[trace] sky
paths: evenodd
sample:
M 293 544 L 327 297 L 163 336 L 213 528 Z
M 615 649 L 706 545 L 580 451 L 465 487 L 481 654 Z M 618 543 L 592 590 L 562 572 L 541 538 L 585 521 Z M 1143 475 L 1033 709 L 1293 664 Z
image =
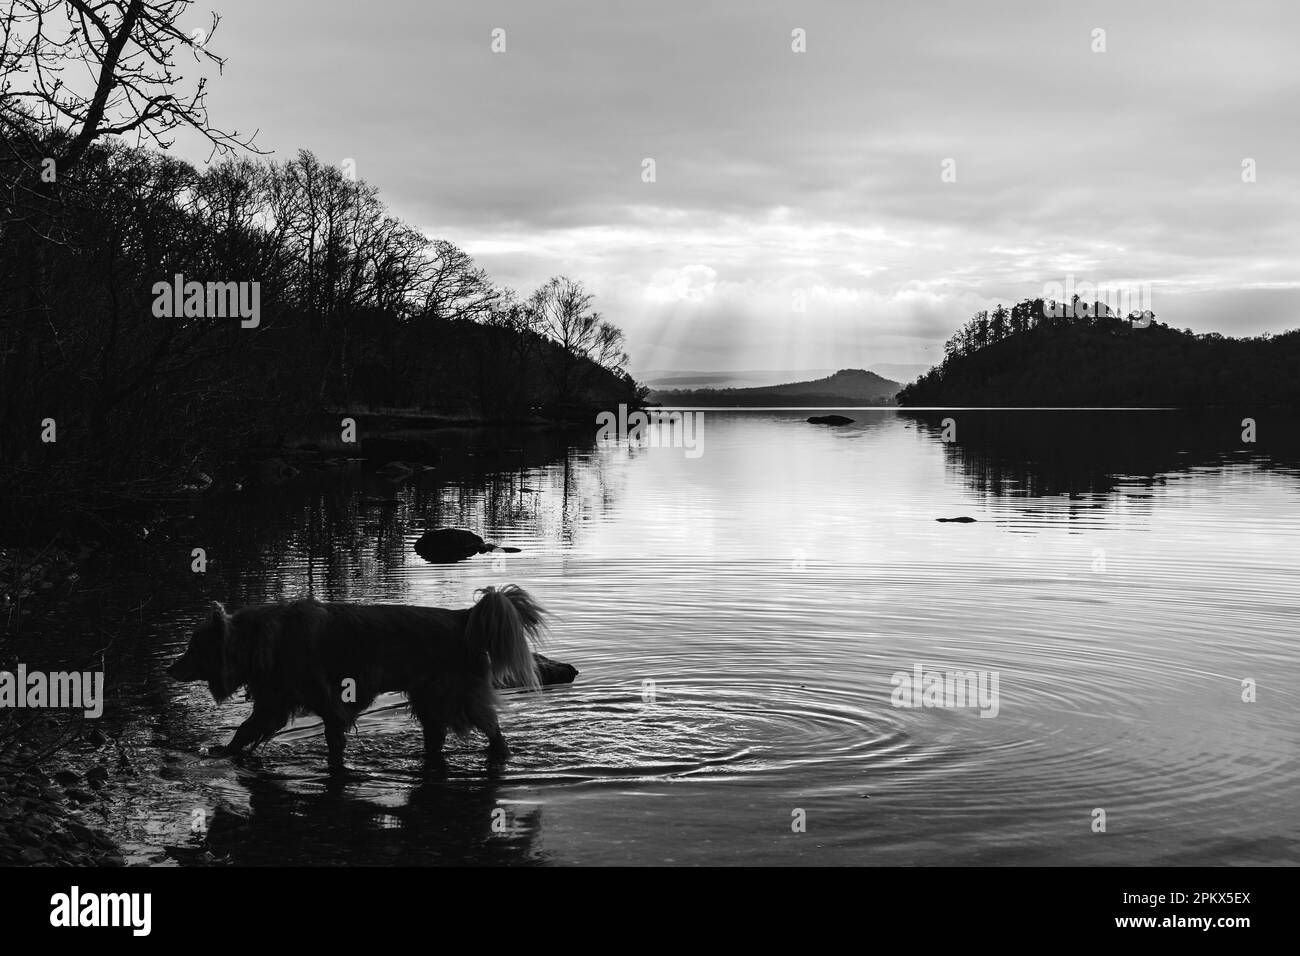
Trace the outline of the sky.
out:
M 582 279 L 604 317 L 625 329 L 633 373 L 679 369 L 815 369 L 937 362 L 945 339 L 976 310 L 1041 295 L 1050 283 L 1086 282 L 1148 287 L 1156 318 L 1175 327 L 1245 336 L 1300 327 L 1300 71 L 1292 45 L 1300 28 L 1300 5 L 1293 2 L 890 2 L 601 2 L 367 0 L 209 0 L 182 21 L 203 28 L 210 8 L 223 18 L 208 47 L 228 61 L 208 93 L 210 114 L 218 126 L 260 131 L 256 143 L 283 159 L 306 147 L 331 164 L 350 159 L 401 219 L 466 249 L 501 283 L 525 295 L 553 274 Z M 200 161 L 207 151 L 182 138 L 176 150 Z

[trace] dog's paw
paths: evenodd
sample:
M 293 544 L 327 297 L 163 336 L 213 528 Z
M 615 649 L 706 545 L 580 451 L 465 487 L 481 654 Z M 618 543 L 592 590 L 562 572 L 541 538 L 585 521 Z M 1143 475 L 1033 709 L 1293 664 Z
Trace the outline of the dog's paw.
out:
M 253 750 L 250 748 L 241 748 L 228 745 L 216 745 L 207 749 L 207 756 L 231 759 L 240 759 L 253 757 Z

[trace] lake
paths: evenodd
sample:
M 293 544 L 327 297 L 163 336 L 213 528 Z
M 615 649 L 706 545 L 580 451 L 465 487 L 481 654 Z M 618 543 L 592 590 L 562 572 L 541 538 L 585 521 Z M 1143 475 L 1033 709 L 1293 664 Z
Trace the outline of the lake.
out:
M 1242 442 L 1241 415 L 1163 411 L 916 411 L 884 408 L 837 410 L 856 421 L 841 428 L 806 424 L 807 411 L 703 411 L 701 452 L 594 441 L 597 432 L 439 431 L 449 464 L 393 484 L 356 465 L 285 486 L 197 503 L 158 540 L 147 565 L 93 569 L 50 641 L 85 641 L 108 611 L 127 618 L 103 724 L 133 776 L 117 790 L 106 826 L 136 863 L 203 849 L 232 864 L 1232 864 L 1297 863 L 1300 837 L 1300 421 L 1260 411 L 1256 442 Z M 161 673 L 213 598 L 233 606 L 312 594 L 325 600 L 467 606 L 476 588 L 505 581 L 526 587 L 556 615 L 546 653 L 581 670 L 573 686 L 508 695 L 501 719 L 515 757 L 489 773 L 481 739 L 450 743 L 446 778 L 422 774 L 420 731 L 397 698 L 382 698 L 349 738 L 347 760 L 359 777 L 338 785 L 325 776 L 325 741 L 314 719 L 301 720 L 240 765 L 200 752 L 227 739 L 251 708 L 240 699 L 216 707 L 203 687 L 172 682 Z M 410 546 L 425 526 L 466 527 L 521 553 L 481 555 L 454 565 L 427 564 Z M 947 693 L 967 676 L 996 698 L 957 700 Z M 191 548 L 206 549 L 207 573 L 190 571 Z

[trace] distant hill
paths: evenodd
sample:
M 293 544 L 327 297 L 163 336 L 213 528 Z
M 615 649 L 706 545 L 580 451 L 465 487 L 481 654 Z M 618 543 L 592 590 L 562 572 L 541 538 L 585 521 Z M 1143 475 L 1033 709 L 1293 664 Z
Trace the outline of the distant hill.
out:
M 1175 406 L 1300 404 L 1300 331 L 1254 338 L 1232 339 L 1214 333 L 1198 335 L 1153 321 L 1145 327 L 1115 316 L 1039 319 L 1041 302 L 1017 305 L 1015 322 L 989 321 L 987 314 L 978 313 L 974 323 L 950 339 L 946 361 L 898 393 L 900 406 Z M 996 340 L 988 331 L 992 327 L 1002 332 Z
M 831 375 L 836 369 L 774 370 L 660 370 L 648 371 L 638 376 L 638 380 L 654 389 L 667 390 L 680 390 L 704 388 L 739 388 L 762 387 L 803 380 L 809 380 Z
M 652 390 L 648 398 L 666 405 L 698 406 L 705 405 L 748 407 L 762 406 L 801 407 L 869 405 L 894 405 L 894 397 L 901 387 L 899 383 L 862 369 L 845 369 L 820 379 L 768 386 L 745 388 L 710 388 L 667 390 Z
M 833 368 L 789 370 L 650 370 L 637 373 L 637 380 L 653 389 L 677 391 L 693 389 L 753 388 L 816 380 L 830 376 L 837 370 Z M 886 379 L 901 382 L 911 381 L 928 370 L 930 365 L 904 364 L 875 364 L 869 370 Z
M 921 375 L 927 372 L 931 366 L 927 364 L 876 364 L 870 370 L 888 379 L 906 383 L 914 380 Z

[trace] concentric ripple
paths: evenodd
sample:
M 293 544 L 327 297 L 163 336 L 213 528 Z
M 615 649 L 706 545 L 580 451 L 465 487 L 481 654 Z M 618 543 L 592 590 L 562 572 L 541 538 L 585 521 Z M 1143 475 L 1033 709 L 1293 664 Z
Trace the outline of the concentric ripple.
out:
M 501 721 L 514 753 L 507 770 L 511 784 L 578 783 L 700 776 L 776 775 L 822 763 L 884 765 L 907 751 L 907 740 L 896 712 L 840 692 L 799 685 L 695 676 L 689 683 L 675 681 L 650 687 L 640 683 L 549 689 L 534 695 L 510 693 Z M 381 704 L 362 717 L 353 741 L 363 758 L 350 754 L 350 767 L 380 776 L 396 754 L 416 758 L 421 744 L 420 730 L 399 700 Z M 447 752 L 453 772 L 471 776 L 482 761 L 482 738 L 468 742 L 450 739 Z M 321 736 L 319 724 L 311 723 L 285 732 L 271 745 L 277 760 L 290 759 L 288 745 L 301 746 Z
M 489 766 L 482 737 L 449 742 L 446 774 L 426 773 L 420 729 L 398 696 L 383 697 L 348 738 L 349 780 L 329 780 L 320 726 L 304 719 L 243 762 L 202 755 L 201 748 L 228 739 L 250 705 L 213 705 L 202 690 L 159 678 L 195 613 L 190 577 L 174 582 L 178 597 L 137 682 L 130 733 L 144 770 L 113 825 L 148 860 L 164 846 L 202 846 L 228 862 L 434 863 L 451 862 L 1041 863 L 1297 863 L 1300 840 L 1300 609 L 1300 513 L 1293 471 L 1237 460 L 1154 476 L 1116 477 L 1111 491 L 1031 495 L 1033 463 L 1008 465 L 1015 493 L 991 494 L 1003 466 L 953 455 L 886 409 L 832 433 L 785 413 L 709 413 L 706 455 L 690 460 L 670 449 L 575 449 L 564 458 L 467 483 L 439 485 L 435 473 L 407 483 L 378 540 L 359 538 L 347 515 L 301 534 L 296 524 L 277 536 L 264 515 L 221 514 L 209 530 L 215 551 L 235 555 L 243 537 L 258 543 L 234 589 L 249 603 L 312 590 L 325 599 L 465 606 L 482 585 L 511 581 L 528 589 L 554 613 L 548 655 L 580 669 L 574 685 L 506 695 L 500 719 L 514 754 L 505 766 Z M 921 673 L 975 672 L 997 682 L 996 707 L 899 705 L 896 680 Z M 424 563 L 407 546 L 417 523 L 468 526 L 522 551 L 442 566 Z M 196 806 L 212 821 L 203 841 L 190 830 Z M 793 838 L 792 815 L 806 814 L 808 839 Z M 1092 829 L 1098 810 L 1108 819 L 1104 839 Z M 934 517 L 975 516 L 967 523 L 935 523 Z

